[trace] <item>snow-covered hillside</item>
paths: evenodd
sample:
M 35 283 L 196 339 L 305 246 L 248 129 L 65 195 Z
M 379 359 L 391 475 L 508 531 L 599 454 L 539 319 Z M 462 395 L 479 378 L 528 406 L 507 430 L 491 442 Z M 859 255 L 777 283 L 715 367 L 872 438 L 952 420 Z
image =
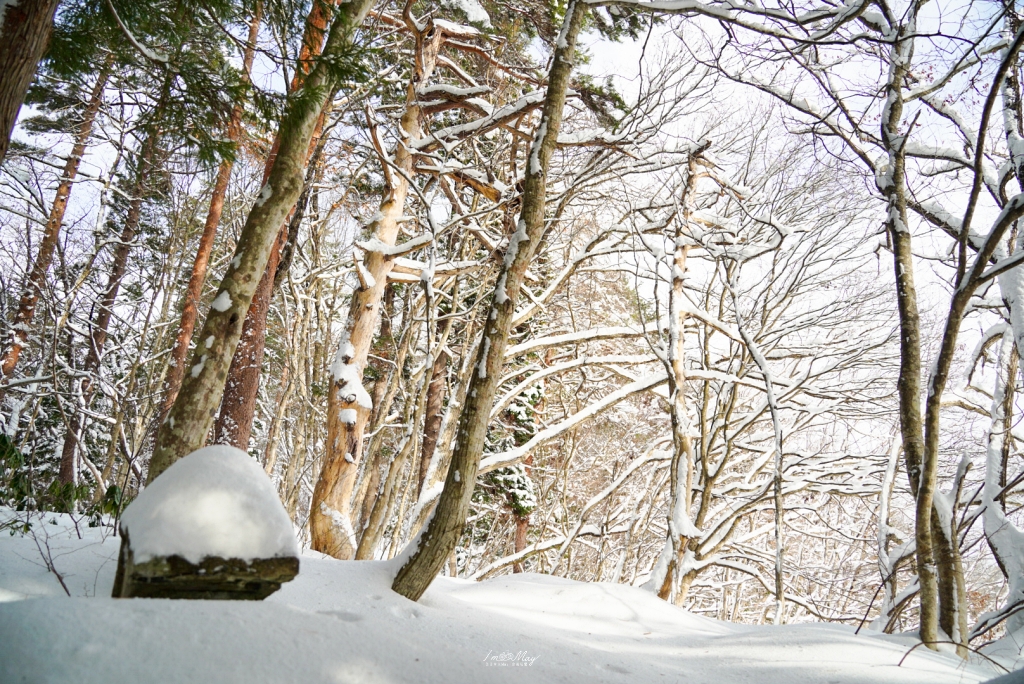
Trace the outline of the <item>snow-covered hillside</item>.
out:
M 639 589 L 620 585 L 583 583 L 532 574 L 498 577 L 482 583 L 439 577 L 418 604 L 390 592 L 391 564 L 378 562 L 343 562 L 311 555 L 303 556 L 300 576 L 264 602 L 177 601 L 109 598 L 119 541 L 106 529 L 74 524 L 69 516 L 48 516 L 28 536 L 2 534 L 0 542 L 0 682 L 369 682 L 616 682 L 835 684 L 878 683 L 971 684 L 994 677 L 1001 671 L 979 658 L 966 665 L 954 656 L 917 649 L 904 659 L 914 640 L 823 624 L 763 627 L 732 624 L 696 616 L 668 604 Z

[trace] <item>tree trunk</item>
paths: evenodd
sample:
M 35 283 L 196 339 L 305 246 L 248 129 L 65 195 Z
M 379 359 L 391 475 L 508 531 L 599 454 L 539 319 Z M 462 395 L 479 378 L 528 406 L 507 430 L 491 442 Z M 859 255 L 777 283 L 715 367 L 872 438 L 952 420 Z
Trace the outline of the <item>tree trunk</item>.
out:
M 307 178 L 297 212 L 295 206 L 281 227 L 280 233 L 271 250 L 266 267 L 246 315 L 241 336 L 229 369 L 223 397 L 215 427 L 214 443 L 231 445 L 242 450 L 247 450 L 254 418 L 266 341 L 267 319 L 282 262 L 282 252 L 288 239 L 301 222 L 314 163 L 309 163 L 318 144 L 330 102 L 320 116 L 309 146 Z M 298 60 L 298 67 L 289 86 L 289 92 L 294 93 L 302 86 L 314 59 L 321 54 L 330 10 L 338 0 L 320 0 L 312 4 L 305 26 L 302 46 Z M 279 137 L 273 143 L 266 163 L 264 179 L 265 183 L 275 161 L 280 142 Z
M 390 188 L 380 205 L 376 220 L 370 226 L 372 237 L 365 245 L 363 262 L 357 264 L 359 285 L 352 296 L 336 358 L 331 370 L 332 380 L 328 396 L 327 439 L 324 463 L 315 487 L 311 504 L 310 522 L 312 549 L 338 558 L 350 560 L 360 546 L 352 526 L 351 500 L 362 454 L 363 437 L 372 409 L 372 400 L 361 383 L 369 351 L 380 317 L 380 305 L 396 255 L 385 253 L 386 247 L 395 245 L 414 167 L 412 152 L 403 141 L 422 137 L 417 90 L 424 85 L 433 73 L 444 34 L 430 22 L 423 30 L 417 29 L 415 20 L 407 19 L 408 24 L 416 39 L 416 66 L 407 91 L 406 106 L 400 124 L 401 141 L 396 145 L 393 156 L 395 171 L 384 165 L 384 174 Z
M 157 419 L 158 424 L 163 422 L 174 403 L 184 378 L 186 357 L 198 316 L 198 309 L 221 216 L 234 162 L 230 159 L 224 159 L 219 166 L 202 235 L 199 242 L 189 281 L 184 296 L 184 303 L 178 333 L 172 347 L 168 373 L 164 383 L 162 404 Z M 243 58 L 243 70 L 247 75 L 252 66 L 262 11 L 262 1 L 257 6 L 251 20 L 247 43 Z M 228 129 L 228 137 L 231 142 L 237 144 L 241 134 L 240 124 L 243 108 L 240 102 L 233 109 Z
M 690 419 L 685 399 L 686 372 L 685 363 L 684 329 L 687 316 L 685 304 L 684 281 L 689 247 L 685 241 L 691 213 L 694 208 L 694 195 L 698 178 L 698 161 L 711 142 L 707 142 L 689 154 L 686 182 L 682 199 L 682 216 L 676 219 L 674 234 L 667 235 L 675 246 L 671 264 L 671 288 L 669 294 L 670 331 L 664 363 L 668 377 L 670 412 L 673 441 L 673 456 L 670 466 L 670 500 L 667 524 L 668 535 L 664 549 L 646 586 L 655 589 L 659 598 L 670 602 L 679 581 L 678 575 L 695 530 L 691 517 L 694 459 Z
M 528 535 L 530 516 L 519 516 L 514 516 L 515 522 L 514 549 L 514 553 L 519 553 L 525 550 L 528 544 Z M 513 564 L 513 573 L 522 573 L 526 571 L 522 561 L 518 561 Z
M 966 603 L 963 588 L 962 568 L 955 563 L 960 551 L 944 551 L 941 544 L 936 543 L 939 531 L 933 530 L 931 523 L 936 489 L 940 443 L 939 438 L 942 399 L 956 351 L 960 327 L 967 312 L 971 298 L 983 282 L 985 269 L 996 252 L 1006 233 L 1024 214 L 1024 203 L 1012 201 L 1006 205 L 991 228 L 970 264 L 967 258 L 967 242 L 975 205 L 972 199 L 961 223 L 962 233 L 958 246 L 957 276 L 937 355 L 929 378 L 924 417 L 924 453 L 916 511 L 916 535 L 922 608 L 922 639 L 926 644 L 937 639 L 940 618 L 935 612 L 956 611 L 961 612 Z M 932 602 L 939 594 L 938 580 L 934 570 L 937 566 L 942 574 L 953 576 L 946 594 L 955 594 L 956 601 L 937 611 L 934 604 L 925 615 L 926 589 Z M 1024 44 L 1024 35 L 1018 33 L 1008 48 L 994 78 L 993 89 L 1000 85 Z M 980 170 L 975 171 L 971 197 L 978 197 L 982 182 Z M 958 652 L 966 654 L 967 634 L 962 632 L 958 636 Z M 978 137 L 978 159 L 984 150 L 984 127 Z M 951 626 L 961 622 L 960 616 L 947 619 Z M 957 543 L 955 536 L 951 534 L 953 545 Z
M 899 38 L 890 49 L 891 72 L 887 88 L 887 117 L 881 121 L 882 142 L 888 153 L 888 175 L 882 174 L 877 183 L 888 204 L 886 229 L 892 244 L 900 328 L 900 366 L 898 384 L 900 423 L 906 466 L 911 492 L 917 500 L 915 523 L 917 569 L 920 586 L 920 637 L 932 649 L 938 638 L 938 593 L 933 562 L 931 524 L 932 488 L 927 486 L 922 490 L 922 473 L 925 463 L 924 431 L 920 399 L 921 387 L 920 323 L 914 274 L 914 264 L 906 208 L 905 155 L 900 129 L 903 107 L 902 87 L 913 53 L 913 30 L 903 25 Z M 909 23 L 913 24 L 918 3 L 914 3 L 914 13 Z
M 961 554 L 959 548 L 955 509 L 951 518 L 948 538 L 937 513 L 933 506 L 932 524 L 937 572 L 937 586 L 940 599 L 939 626 L 946 635 L 957 644 L 957 653 L 963 658 L 967 658 L 967 617 L 966 598 Z
M 378 373 L 371 397 L 373 404 L 371 431 L 375 433 L 368 443 L 367 456 L 361 468 L 361 478 L 357 483 L 351 506 L 353 514 L 353 525 L 361 535 L 366 528 L 377 496 L 380 490 L 381 471 L 388 456 L 382 448 L 386 433 L 380 428 L 386 423 L 401 381 L 402 371 L 412 340 L 412 327 L 407 325 L 396 345 L 393 335 L 391 320 L 395 315 L 393 286 L 387 286 L 384 299 L 381 331 L 373 345 L 374 355 L 392 361 L 389 365 L 377 359 L 371 359 L 370 364 Z
M 309 160 L 303 191 L 286 224 L 279 233 L 273 246 L 264 272 L 247 313 L 241 337 L 232 360 L 215 428 L 214 443 L 231 445 L 244 451 L 248 449 L 255 412 L 265 348 L 268 315 L 276 287 L 288 265 L 283 261 L 286 245 L 296 239 L 303 218 L 323 147 L 318 144 L 325 118 L 322 114 L 313 137 L 316 148 Z
M 440 434 L 441 425 L 443 421 L 443 401 L 445 396 L 448 355 L 443 348 L 436 351 L 437 356 L 431 372 L 431 377 L 426 400 L 426 414 L 419 465 L 417 494 L 422 493 L 427 477 L 430 462 L 434 454 Z
M 267 317 L 273 295 L 274 274 L 280 261 L 281 250 L 288 231 L 281 230 L 273 244 L 266 268 L 257 287 L 245 319 L 241 335 L 228 372 L 224 393 L 214 430 L 213 443 L 230 445 L 243 450 L 248 448 L 259 388 L 260 374 L 265 348 Z
M 520 516 L 514 514 L 515 526 L 514 546 L 513 551 L 518 554 L 526 549 L 528 545 L 528 536 L 530 519 L 530 515 Z M 525 467 L 526 475 L 529 477 L 531 473 L 533 462 L 533 454 L 529 454 L 523 461 Z M 521 573 L 525 572 L 524 561 L 519 561 L 513 564 L 513 573 Z
M 203 342 L 193 356 L 194 361 L 168 418 L 160 427 L 148 477 L 150 482 L 174 462 L 204 444 L 223 394 L 227 372 L 241 333 L 242 323 L 281 228 L 301 192 L 304 182 L 306 155 L 323 107 L 334 97 L 338 84 L 327 60 L 316 62 L 302 89 L 302 96 L 291 97 L 280 126 L 278 151 L 271 173 L 249 215 L 237 242 L 234 259 L 220 286 L 199 338 Z M 372 5 L 372 0 L 354 0 L 341 5 L 332 24 L 324 53 L 332 57 L 343 55 L 352 48 L 352 37 Z
M 1007 517 L 1003 497 L 1006 480 L 1004 453 L 1007 449 L 1006 443 L 1012 441 L 1014 387 L 1018 368 L 1018 358 L 1010 334 L 1005 334 L 997 366 L 998 372 L 991 410 L 991 418 L 986 457 L 986 470 L 982 497 L 984 534 L 999 568 L 1008 583 L 1006 600 L 996 615 L 1008 615 L 1005 626 L 1008 635 L 1024 629 L 1024 610 L 1018 610 L 1024 603 L 1024 561 L 1019 550 L 1024 547 L 1024 532 Z
M 554 52 L 542 114 L 530 153 L 523 185 L 522 210 L 516 232 L 510 236 L 500 276 L 495 288 L 465 406 L 461 416 L 454 450 L 444 489 L 428 525 L 414 542 L 414 551 L 398 572 L 392 586 L 393 590 L 413 600 L 419 599 L 450 556 L 464 528 L 479 466 L 519 291 L 529 265 L 545 231 L 545 189 L 547 172 L 561 126 L 562 112 L 575 59 L 575 44 L 586 9 L 585 3 L 573 0 L 567 8 L 565 21 Z
M 110 59 L 103 67 L 91 92 L 89 102 L 84 112 L 71 153 L 66 162 L 51 208 L 40 245 L 14 320 L 14 340 L 0 361 L 0 380 L 6 380 L 12 376 L 27 339 L 33 320 L 36 306 L 45 286 L 45 282 L 59 237 L 70 194 L 98 112 L 102 102 L 104 90 L 110 74 Z
M 27 90 L 35 74 L 38 63 L 45 51 L 50 38 L 53 19 L 59 0 L 9 0 L 3 11 L 0 32 L 0 104 L 0 164 L 4 162 L 10 143 L 11 135 Z

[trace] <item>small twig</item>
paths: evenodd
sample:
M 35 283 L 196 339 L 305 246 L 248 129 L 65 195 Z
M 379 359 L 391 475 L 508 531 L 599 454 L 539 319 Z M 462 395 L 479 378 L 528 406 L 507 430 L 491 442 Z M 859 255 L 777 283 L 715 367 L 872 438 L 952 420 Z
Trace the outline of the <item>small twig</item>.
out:
M 953 645 L 958 647 L 962 646 L 971 652 L 981 657 L 1000 668 L 1006 673 L 1010 673 L 1010 670 L 997 661 L 983 653 L 979 650 L 968 645 L 962 644 L 949 640 L 944 640 L 925 643 L 922 641 L 909 649 L 903 656 L 896 667 L 900 667 L 906 659 L 913 651 L 922 646 L 938 644 L 946 644 Z
M 876 599 L 877 599 L 879 592 L 883 589 L 888 578 L 881 583 L 880 583 L 867 607 L 864 615 L 855 631 L 855 635 L 857 635 L 864 625 Z
M 855 631 L 855 636 L 863 628 L 871 609 L 880 592 L 885 586 L 898 572 L 899 568 L 898 567 L 893 569 L 888 576 L 884 578 L 876 590 L 873 597 L 869 603 L 864 615 L 860 622 L 858 627 Z
M 52 555 L 47 538 L 42 546 L 40 543 L 37 535 L 33 530 L 31 534 L 34 541 L 48 571 L 54 574 L 67 595 L 72 596 L 61 573 L 57 571 L 53 562 Z M 43 548 L 45 545 L 45 553 Z

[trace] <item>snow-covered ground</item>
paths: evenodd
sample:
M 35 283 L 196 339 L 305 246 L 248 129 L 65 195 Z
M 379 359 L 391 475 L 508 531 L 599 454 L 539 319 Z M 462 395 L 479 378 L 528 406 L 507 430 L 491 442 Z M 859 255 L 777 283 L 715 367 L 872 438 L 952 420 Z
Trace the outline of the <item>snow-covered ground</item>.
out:
M 620 585 L 583 583 L 532 574 L 499 577 L 479 583 L 438 577 L 419 604 L 408 601 L 388 589 L 394 568 L 388 563 L 346 562 L 306 554 L 298 577 L 264 602 L 181 601 L 110 598 L 119 541 L 105 528 L 91 528 L 66 516 L 48 515 L 27 535 L 0 535 L 0 682 L 356 682 L 379 683 L 414 682 L 641 682 L 825 684 L 879 683 L 970 684 L 992 678 L 1002 672 L 978 658 L 967 665 L 954 656 L 917 649 L 906 655 L 914 640 L 825 624 L 753 627 L 699 617 L 672 606 L 639 589 Z M 69 598 L 48 563 L 62 576 Z M 0 509 L 0 521 L 11 518 L 12 512 Z

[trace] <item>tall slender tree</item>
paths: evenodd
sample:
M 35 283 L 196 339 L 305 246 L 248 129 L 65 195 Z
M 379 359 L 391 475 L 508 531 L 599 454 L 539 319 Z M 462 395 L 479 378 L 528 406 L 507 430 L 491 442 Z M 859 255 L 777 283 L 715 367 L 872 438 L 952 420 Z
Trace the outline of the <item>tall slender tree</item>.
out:
M 0 358 L 0 383 L 13 375 L 22 351 L 28 339 L 38 303 L 43 290 L 60 234 L 72 189 L 92 133 L 92 129 L 102 103 L 105 89 L 110 76 L 113 59 L 110 54 L 100 71 L 93 86 L 76 133 L 74 145 L 65 163 L 46 223 L 40 244 L 14 318 L 14 340 Z
M 246 315 L 241 336 L 230 365 L 213 437 L 216 443 L 229 444 L 243 450 L 248 448 L 264 356 L 267 318 L 284 249 L 293 225 L 297 228 L 302 219 L 303 207 L 297 211 L 293 206 L 288 218 L 282 225 L 270 252 L 266 266 Z M 321 54 L 328 24 L 336 0 L 316 0 L 312 4 L 305 26 L 301 46 L 289 91 L 293 93 L 300 89 L 316 58 Z M 320 115 L 307 152 L 306 164 L 318 146 L 329 109 L 329 104 Z M 280 132 L 272 145 L 264 170 L 264 182 L 268 180 L 280 143 Z
M 241 334 L 243 322 L 276 240 L 303 187 L 308 150 L 323 108 L 334 96 L 344 76 L 353 75 L 360 48 L 355 40 L 356 34 L 372 4 L 372 0 L 354 0 L 339 7 L 333 15 L 322 58 L 317 60 L 301 88 L 290 97 L 279 127 L 279 144 L 273 168 L 250 212 L 239 238 L 229 270 L 222 280 L 199 337 L 203 342 L 195 351 L 194 360 L 168 417 L 160 426 L 148 474 L 150 482 L 173 463 L 204 444 L 223 394 L 227 373 Z
M 546 229 L 546 177 L 561 126 L 566 96 L 576 58 L 576 43 L 586 12 L 586 3 L 571 0 L 566 9 L 564 23 L 556 41 L 541 118 L 532 143 L 523 186 L 520 217 L 515 232 L 510 236 L 499 278 L 495 287 L 465 405 L 461 414 L 451 463 L 443 491 L 428 525 L 412 544 L 411 553 L 398 571 L 392 586 L 393 590 L 413 600 L 419 599 L 448 559 L 462 533 L 475 485 L 495 394 L 501 375 L 508 338 L 525 274 Z
M 183 307 L 177 335 L 172 347 L 168 373 L 164 381 L 162 405 L 157 417 L 158 422 L 162 422 L 176 399 L 185 373 L 185 361 L 198 316 L 200 301 L 218 228 L 221 218 L 234 163 L 234 157 L 226 157 L 220 162 L 211 195 L 209 207 L 186 290 L 183 297 Z M 247 78 L 255 56 L 257 37 L 262 15 L 263 3 L 258 1 L 250 22 L 249 31 L 243 57 L 243 78 Z M 227 129 L 228 139 L 237 145 L 240 140 L 243 109 L 243 102 L 237 102 L 234 107 Z

